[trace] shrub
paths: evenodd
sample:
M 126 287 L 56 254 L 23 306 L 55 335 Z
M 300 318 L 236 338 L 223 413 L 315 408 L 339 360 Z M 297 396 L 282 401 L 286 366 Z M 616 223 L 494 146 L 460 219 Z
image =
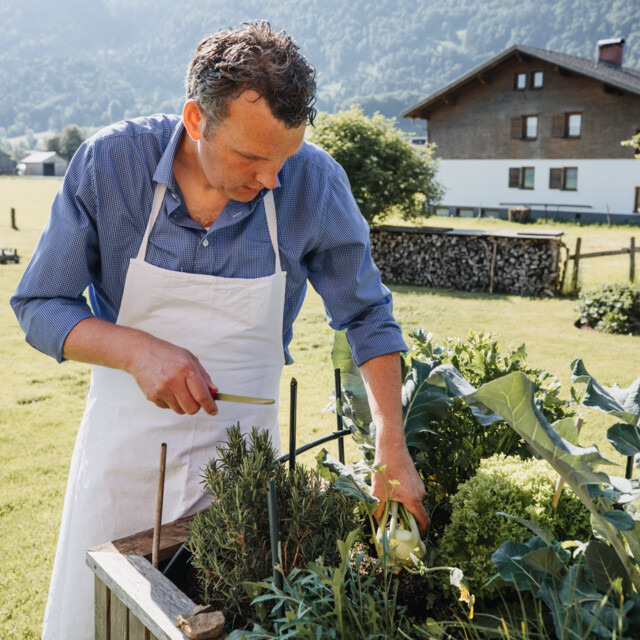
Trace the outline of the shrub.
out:
M 599 285 L 580 294 L 576 309 L 581 316 L 576 323 L 580 326 L 588 326 L 606 333 L 627 333 L 640 330 L 640 288 L 626 283 L 609 283 Z
M 277 456 L 267 432 L 259 432 L 255 427 L 248 437 L 241 433 L 238 425 L 228 430 L 226 443 L 217 448 L 217 459 L 212 459 L 204 471 L 204 491 L 213 498 L 210 507 L 194 516 L 188 547 L 199 578 L 202 602 L 222 605 L 227 616 L 232 617 L 251 618 L 250 598 L 242 585 L 246 581 L 260 581 L 272 574 L 267 488 L 268 479 L 275 480 L 282 562 L 285 574 L 321 557 L 330 565 L 341 562 L 336 540 L 346 538 L 350 531 L 358 528 L 354 501 L 322 479 L 318 471 L 297 465 L 292 475 L 284 465 L 276 462 Z
M 451 500 L 452 507 L 451 522 L 446 528 L 439 547 L 443 563 L 458 567 L 463 571 L 473 594 L 482 597 L 496 596 L 499 586 L 506 584 L 498 579 L 485 586 L 485 582 L 497 573 L 490 556 L 506 541 L 525 542 L 531 536 L 530 531 L 514 520 L 496 513 L 500 511 L 509 515 L 537 522 L 540 527 L 550 531 L 557 540 L 574 539 L 585 540 L 590 537 L 591 529 L 588 509 L 572 492 L 565 488 L 556 510 L 551 505 L 558 476 L 545 461 L 532 459 L 524 461 L 518 457 L 509 457 L 498 454 L 482 461 L 475 476 L 459 486 L 458 492 Z
M 321 113 L 310 131 L 310 139 L 328 152 L 344 169 L 350 182 L 352 192 L 362 214 L 369 224 L 377 224 L 397 211 L 406 220 L 415 220 L 428 216 L 444 194 L 442 187 L 436 180 L 437 163 L 434 157 L 435 149 L 434 145 L 411 146 L 401 131 L 396 128 L 394 120 L 377 113 L 371 117 L 365 116 L 361 108 L 354 105 L 348 110 L 332 114 Z

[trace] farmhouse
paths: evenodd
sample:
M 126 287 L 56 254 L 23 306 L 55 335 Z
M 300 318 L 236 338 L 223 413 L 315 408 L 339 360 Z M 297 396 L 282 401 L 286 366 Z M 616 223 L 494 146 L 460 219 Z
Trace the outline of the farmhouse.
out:
M 0 174 L 12 174 L 16 172 L 16 164 L 6 152 L 0 150 Z
M 19 171 L 22 175 L 39 176 L 64 176 L 68 165 L 67 161 L 60 157 L 56 152 L 50 151 L 36 151 L 31 153 L 22 160 L 18 166 Z
M 438 212 L 443 215 L 506 217 L 509 208 L 519 205 L 530 207 L 533 217 L 553 217 L 577 220 L 602 220 L 608 213 L 615 222 L 635 222 L 640 220 L 640 162 L 634 159 L 634 150 L 620 144 L 640 131 L 640 71 L 622 67 L 624 39 L 599 40 L 597 58 L 592 60 L 522 45 L 514 45 L 403 112 L 402 117 L 427 120 L 428 140 L 436 144 L 440 162 L 439 177 L 446 189 L 443 205 Z

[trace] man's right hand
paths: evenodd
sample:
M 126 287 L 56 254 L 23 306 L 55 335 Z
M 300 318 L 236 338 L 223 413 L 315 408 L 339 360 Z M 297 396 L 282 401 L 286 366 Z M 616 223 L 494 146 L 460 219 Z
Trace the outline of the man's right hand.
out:
M 218 410 L 212 394 L 217 388 L 197 358 L 189 351 L 139 330 L 120 326 L 95 318 L 87 318 L 76 325 L 69 333 L 64 345 L 63 354 L 65 358 L 124 370 L 132 375 L 148 400 L 162 408 L 168 408 L 179 414 L 193 415 L 202 409 L 211 415 L 217 414 Z

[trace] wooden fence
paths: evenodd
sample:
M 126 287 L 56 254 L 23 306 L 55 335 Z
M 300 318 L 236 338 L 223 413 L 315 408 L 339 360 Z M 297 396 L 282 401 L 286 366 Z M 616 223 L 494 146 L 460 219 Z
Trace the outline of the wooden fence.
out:
M 596 252 L 582 253 L 581 248 L 582 240 L 579 236 L 576 240 L 575 252 L 572 255 L 568 250 L 565 260 L 560 288 L 562 290 L 569 260 L 573 260 L 571 287 L 571 292 L 577 292 L 580 261 L 589 258 L 594 258 L 608 256 L 629 254 L 630 259 L 629 266 L 629 280 L 632 284 L 635 280 L 635 254 L 640 251 L 640 247 L 636 247 L 635 237 L 631 237 L 628 249 L 624 247 L 618 250 L 600 251 Z

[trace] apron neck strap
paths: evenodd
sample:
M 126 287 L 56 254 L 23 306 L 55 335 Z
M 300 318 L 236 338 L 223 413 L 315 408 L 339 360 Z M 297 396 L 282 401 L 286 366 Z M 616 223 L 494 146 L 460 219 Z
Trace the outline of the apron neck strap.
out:
M 282 270 L 280 260 L 277 235 L 277 222 L 275 205 L 273 191 L 269 190 L 265 195 L 263 199 L 266 213 L 266 217 L 270 236 L 275 255 L 275 272 L 279 274 Z
M 273 191 L 269 190 L 265 195 L 263 199 L 264 203 L 268 228 L 271 241 L 275 255 L 275 272 L 279 273 L 282 271 L 278 246 L 277 231 L 277 219 Z M 157 182 L 155 189 L 153 202 L 151 211 L 147 226 L 137 255 L 137 259 L 145 260 L 148 241 L 151 231 L 155 223 L 163 201 L 166 190 L 166 186 Z
M 148 223 L 137 255 L 137 259 L 141 260 L 145 259 L 149 235 L 155 223 L 163 201 L 166 190 L 166 186 L 157 182 L 155 189 L 153 203 Z

